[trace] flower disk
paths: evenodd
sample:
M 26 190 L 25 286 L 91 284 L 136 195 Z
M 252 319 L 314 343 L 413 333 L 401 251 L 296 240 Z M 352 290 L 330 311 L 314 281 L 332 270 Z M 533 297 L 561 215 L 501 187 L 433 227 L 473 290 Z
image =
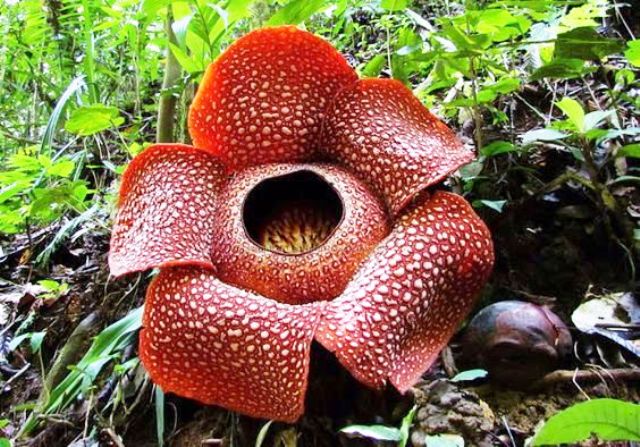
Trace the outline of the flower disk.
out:
M 317 36 L 290 26 L 256 30 L 241 38 L 228 48 L 207 70 L 191 107 L 189 117 L 189 129 L 195 146 L 208 149 L 220 156 L 228 166 L 234 169 L 263 163 L 300 161 L 309 160 L 315 151 L 325 110 L 331 100 L 340 89 L 357 81 L 356 73 L 330 44 Z
M 383 205 L 359 180 L 341 168 L 322 164 L 274 164 L 247 169 L 238 173 L 221 193 L 220 207 L 217 211 L 211 256 L 220 279 L 231 284 L 252 290 L 279 301 L 292 304 L 331 299 L 340 294 L 361 262 L 388 233 L 389 225 Z M 260 218 L 283 205 L 288 207 L 290 215 L 306 217 L 293 211 L 300 208 L 297 197 L 309 199 L 317 195 L 317 189 L 330 189 L 334 193 L 315 204 L 319 212 L 329 212 L 337 206 L 335 228 L 320 245 L 301 252 L 292 246 L 293 253 L 280 251 L 277 246 L 266 249 L 251 238 L 252 220 Z M 302 239 L 305 231 L 304 225 L 300 234 L 300 225 L 305 218 L 279 229 L 279 233 Z M 267 189 L 254 206 L 249 200 L 251 190 L 255 191 L 268 182 L 274 184 L 271 195 Z M 329 222 L 306 226 L 306 231 L 311 233 L 314 229 L 324 234 Z M 268 219 L 264 228 L 274 227 L 274 221 Z M 252 208 L 261 206 L 257 216 L 252 215 Z M 283 196 L 292 198 L 281 203 Z M 306 240 L 299 243 L 304 249 Z M 275 218 L 282 216 L 276 212 Z

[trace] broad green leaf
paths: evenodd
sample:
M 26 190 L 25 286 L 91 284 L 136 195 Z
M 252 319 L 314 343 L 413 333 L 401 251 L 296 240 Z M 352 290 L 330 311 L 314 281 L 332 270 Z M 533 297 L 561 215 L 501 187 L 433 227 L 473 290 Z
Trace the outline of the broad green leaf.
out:
M 200 72 L 204 69 L 200 64 L 189 56 L 186 51 L 185 51 L 178 46 L 174 44 L 169 42 L 169 46 L 171 51 L 180 64 L 180 66 L 191 74 L 195 74 Z
M 613 399 L 594 399 L 576 404 L 558 413 L 550 418 L 539 431 L 535 437 L 532 444 L 535 446 L 565 444 L 573 444 L 587 439 L 594 433 L 601 441 L 640 441 L 640 405 Z
M 24 213 L 19 210 L 15 210 L 9 209 L 4 206 L 0 206 L 0 233 L 11 234 L 16 234 L 20 232 L 23 228 L 25 223 L 25 218 Z
M 604 121 L 608 118 L 614 115 L 615 112 L 612 109 L 607 111 L 596 111 L 588 113 L 584 118 L 584 132 L 588 132 L 598 127 Z
M 539 68 L 531 74 L 530 79 L 533 81 L 539 80 L 543 78 L 566 79 L 572 79 L 583 75 L 592 70 L 587 68 L 586 69 L 584 60 L 572 58 L 570 59 L 555 59 Z
M 525 145 L 530 144 L 536 141 L 555 141 L 569 137 L 568 135 L 559 131 L 552 129 L 546 128 L 548 129 L 540 129 L 529 131 L 522 135 L 522 144 Z
M 555 48 L 555 56 L 559 58 L 567 58 L 598 61 L 608 55 L 622 52 L 623 45 L 622 41 L 601 36 L 593 27 L 579 27 L 558 35 Z
M 171 4 L 171 0 L 143 0 L 142 4 L 142 8 L 143 12 L 149 16 L 149 18 L 153 18 L 157 13 L 160 9 Z
M 404 9 L 408 7 L 409 1 L 407 0 L 381 0 L 380 2 L 380 6 L 384 9 L 390 11 L 399 11 Z
M 481 55 L 483 50 L 489 47 L 492 43 L 490 36 L 486 34 L 469 34 L 461 28 L 454 24 L 451 24 L 443 27 L 443 31 L 448 38 L 452 41 L 458 50 L 467 50 L 471 54 Z
M 500 141 L 495 141 L 481 148 L 481 155 L 488 157 L 494 156 L 499 154 L 517 151 L 519 149 L 510 142 L 499 140 Z
M 626 145 L 620 148 L 617 153 L 617 156 L 622 157 L 640 158 L 640 143 L 636 143 L 632 144 Z
M 561 100 L 556 102 L 556 104 L 564 113 L 568 118 L 578 132 L 584 133 L 585 127 L 584 118 L 585 120 L 585 114 L 582 105 L 575 100 L 567 97 L 566 97 Z
M 272 26 L 288 24 L 295 25 L 303 22 L 310 18 L 314 14 L 321 10 L 325 5 L 325 0 L 292 0 L 287 4 L 276 12 L 266 23 L 267 26 Z
M 351 425 L 341 429 L 340 432 L 350 435 L 353 435 L 383 441 L 401 441 L 401 433 L 398 428 L 381 425 Z
M 638 67 L 640 67 L 640 40 L 633 40 L 628 42 L 627 43 L 627 48 L 624 53 L 625 56 L 631 65 Z
M 366 64 L 362 70 L 362 75 L 366 77 L 377 77 L 380 73 L 386 63 L 387 59 L 384 54 L 377 54 Z
M 44 279 L 46 280 L 42 280 L 38 281 L 38 284 L 48 291 L 56 291 L 60 289 L 61 285 L 57 281 L 49 279 Z
M 29 183 L 23 182 L 14 182 L 0 189 L 0 204 L 18 195 L 23 192 L 29 188 Z
M 176 39 L 177 44 L 182 50 L 186 50 L 187 33 L 192 20 L 196 14 L 191 13 L 184 16 L 176 20 L 171 24 L 171 28 L 173 32 Z
M 594 27 L 601 26 L 598 19 L 607 17 L 607 11 L 609 7 L 607 0 L 590 0 L 585 2 L 580 6 L 574 7 L 570 9 L 568 14 L 561 18 L 560 23 L 563 28 L 572 29 L 582 27 Z M 570 4 L 571 2 L 567 0 L 566 4 Z
M 125 120 L 121 117 L 117 108 L 113 107 L 105 106 L 101 104 L 95 104 L 88 106 L 84 106 L 74 110 L 65 125 L 65 129 L 70 132 L 82 136 L 89 136 L 112 127 L 116 127 L 122 124 Z
M 449 380 L 452 382 L 458 382 L 471 381 L 482 378 L 485 378 L 488 374 L 486 370 L 482 369 L 472 369 L 470 370 L 462 371 Z
M 516 16 L 506 9 L 488 8 L 483 10 L 476 12 L 476 16 L 477 24 L 475 28 L 477 32 L 490 35 L 493 42 L 500 42 L 517 37 L 527 32 L 531 25 L 531 21 L 522 15 Z
M 444 434 L 440 435 L 426 436 L 425 439 L 425 447 L 464 447 L 465 445 L 464 439 L 461 436 L 452 434 Z
M 9 439 L 2 437 L 4 438 L 0 438 L 0 447 L 11 447 L 11 442 Z
M 521 84 L 521 80 L 513 77 L 502 77 L 490 87 L 495 91 L 502 94 L 506 94 L 510 93 L 519 89 Z
M 45 167 L 45 173 L 50 176 L 54 176 L 58 177 L 67 178 L 72 174 L 75 168 L 75 164 L 73 161 L 66 159 L 68 160 L 62 160 L 58 162 L 54 163 L 49 166 Z

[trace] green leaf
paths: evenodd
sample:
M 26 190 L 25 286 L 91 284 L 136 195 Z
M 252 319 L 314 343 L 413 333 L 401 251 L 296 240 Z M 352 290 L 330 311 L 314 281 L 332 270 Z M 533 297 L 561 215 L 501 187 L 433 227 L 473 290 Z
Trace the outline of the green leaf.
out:
M 288 24 L 295 25 L 299 24 L 307 20 L 314 14 L 321 10 L 325 5 L 325 0 L 293 0 L 277 11 L 266 23 L 267 26 L 272 26 Z
M 377 54 L 366 64 L 362 70 L 362 75 L 365 77 L 377 77 L 382 70 L 387 60 L 384 54 Z
M 38 284 L 48 291 L 51 292 L 59 290 L 61 286 L 60 283 L 54 280 L 48 279 L 44 279 L 46 280 L 42 280 L 38 281 Z
M 188 55 L 186 51 L 182 49 L 178 46 L 174 44 L 169 42 L 169 46 L 171 51 L 180 64 L 180 66 L 191 74 L 195 74 L 201 72 L 203 68 L 198 62 L 194 60 Z
M 591 70 L 586 68 L 583 60 L 574 58 L 569 59 L 554 59 L 536 70 L 531 74 L 530 79 L 533 81 L 539 80 L 543 78 L 566 79 L 570 79 L 582 76 Z
M 2 203 L 21 193 L 29 188 L 29 185 L 24 182 L 14 182 L 0 189 L 0 203 Z
M 75 167 L 75 163 L 71 160 L 67 159 L 54 163 L 49 166 L 45 167 L 45 173 L 50 176 L 60 177 L 64 178 L 68 178 L 72 174 Z
M 351 435 L 384 441 L 401 441 L 401 433 L 398 428 L 381 425 L 351 425 L 341 429 L 340 432 Z
M 390 11 L 399 11 L 404 9 L 408 7 L 409 1 L 407 0 L 381 0 L 380 2 L 380 6 L 384 9 Z
M 594 433 L 601 441 L 640 441 L 640 405 L 613 399 L 596 399 L 576 404 L 562 411 L 551 417 L 537 434 L 532 442 L 534 446 L 563 444 L 568 443 L 576 443 L 587 439 Z
M 35 410 L 38 414 L 49 414 L 64 409 L 74 401 L 80 393 L 85 392 L 95 379 L 105 364 L 112 360 L 115 353 L 119 352 L 131 343 L 133 333 L 141 327 L 143 307 L 141 306 L 106 328 L 95 337 L 91 346 L 88 351 L 70 372 L 50 393 L 47 400 Z M 27 434 L 37 427 L 39 420 L 33 412 L 22 427 L 22 433 Z
M 14 351 L 21 343 L 31 337 L 31 333 L 26 333 L 17 336 L 12 339 L 8 346 L 7 346 L 9 351 Z
M 568 135 L 559 131 L 552 129 L 547 128 L 545 129 L 538 129 L 529 131 L 522 135 L 522 144 L 525 145 L 530 144 L 536 141 L 556 141 L 568 137 Z
M 481 155 L 487 157 L 491 157 L 499 154 L 517 151 L 518 149 L 516 146 L 509 142 L 501 140 L 495 141 L 481 148 Z
M 596 111 L 588 113 L 584 118 L 584 133 L 588 132 L 598 127 L 604 121 L 611 116 L 613 116 L 615 112 L 612 109 L 607 111 Z
M 495 211 L 499 213 L 501 213 L 504 206 L 507 202 L 506 200 L 477 200 L 473 202 L 473 206 L 478 207 L 484 206 L 494 210 Z
M 0 447 L 11 447 L 11 442 L 9 439 L 5 438 L 0 438 Z
M 258 433 L 255 443 L 255 447 L 262 447 L 262 445 L 267 434 L 269 429 L 273 422 L 273 420 L 270 420 L 262 426 Z
M 555 103 L 564 113 L 577 131 L 584 134 L 584 126 L 585 114 L 581 104 L 570 98 L 566 97 L 559 101 Z
M 626 145 L 618 149 L 617 156 L 620 157 L 640 158 L 640 143 L 635 143 L 633 144 Z
M 627 48 L 624 53 L 625 56 L 631 65 L 638 67 L 640 67 L 640 40 L 633 40 L 628 42 L 627 43 Z
M 478 379 L 487 377 L 487 371 L 483 369 L 470 369 L 472 370 L 463 371 L 454 376 L 450 381 L 453 382 L 457 382 L 472 381 Z
M 400 439 L 397 447 L 406 447 L 407 443 L 409 439 L 409 431 L 414 419 L 416 412 L 417 414 L 418 406 L 415 404 L 403 419 L 400 428 Z
M 442 435 L 425 436 L 425 447 L 464 447 L 465 445 L 464 439 L 461 436 L 452 434 L 440 434 Z
M 556 41 L 555 56 L 559 58 L 568 58 L 586 60 L 598 61 L 608 55 L 621 52 L 623 47 L 622 41 L 601 36 L 593 27 L 579 27 L 558 35 Z
M 88 106 L 84 106 L 74 110 L 65 125 L 65 129 L 70 132 L 82 136 L 89 136 L 112 127 L 116 127 L 122 124 L 124 120 L 120 115 L 118 109 L 114 107 L 110 107 L 100 104 L 95 104 Z
M 55 133 L 62 113 L 67 103 L 72 96 L 86 86 L 82 75 L 73 79 L 65 90 L 56 104 L 47 124 L 41 145 L 40 150 L 42 154 L 51 152 L 51 147 L 54 133 Z
M 523 15 L 516 16 L 510 13 L 507 9 L 497 8 L 489 8 L 479 11 L 474 11 L 476 16 L 477 24 L 475 28 L 479 33 L 488 34 L 494 42 L 500 42 L 517 37 L 525 33 L 531 27 L 531 22 Z
M 40 351 L 42 344 L 44 338 L 46 334 L 47 333 L 43 331 L 41 332 L 36 332 L 31 334 L 30 340 L 30 344 L 31 350 L 33 353 L 37 353 Z

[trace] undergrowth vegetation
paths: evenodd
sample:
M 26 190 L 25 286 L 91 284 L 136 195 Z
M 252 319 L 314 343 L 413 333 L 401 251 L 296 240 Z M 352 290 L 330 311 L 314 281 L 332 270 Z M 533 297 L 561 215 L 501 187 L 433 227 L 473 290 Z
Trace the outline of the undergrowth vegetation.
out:
M 153 392 L 135 353 L 135 330 L 139 328 L 144 274 L 131 281 L 109 281 L 105 255 L 119 179 L 129 160 L 154 141 L 189 142 L 185 116 L 206 66 L 238 36 L 263 25 L 295 24 L 327 38 L 363 76 L 393 77 L 405 83 L 433 112 L 448 123 L 478 156 L 448 181 L 447 187 L 466 196 L 489 224 L 496 242 L 497 268 L 482 303 L 515 296 L 541 302 L 554 301 L 560 314 L 567 317 L 584 299 L 637 289 L 640 254 L 640 51 L 640 12 L 629 4 L 610 0 L 469 0 L 465 2 L 410 0 L 253 0 L 108 0 L 0 0 L 0 327 L 0 370 L 2 378 L 0 445 L 38 445 L 149 445 L 167 438 L 178 446 L 187 431 L 181 429 L 197 410 Z M 631 361 L 613 344 L 597 346 L 573 362 L 576 368 L 595 362 L 605 368 L 628 366 Z M 237 416 L 221 412 L 201 439 L 224 437 L 230 445 L 247 445 Z M 294 445 L 297 438 L 312 446 L 318 429 L 312 425 L 276 430 L 273 445 Z M 407 442 L 407 433 L 395 428 L 391 439 Z M 397 427 L 407 411 L 384 423 Z M 328 429 L 332 440 L 344 423 Z M 154 394 L 163 404 L 152 408 Z M 505 445 L 521 445 L 512 438 Z

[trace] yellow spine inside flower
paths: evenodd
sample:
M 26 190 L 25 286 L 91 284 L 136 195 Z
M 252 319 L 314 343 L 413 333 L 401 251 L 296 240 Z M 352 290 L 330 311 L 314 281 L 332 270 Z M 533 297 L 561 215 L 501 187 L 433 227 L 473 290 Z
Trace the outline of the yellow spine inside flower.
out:
M 335 213 L 325 208 L 319 207 L 312 201 L 301 200 L 294 203 L 287 203 L 287 207 L 277 207 L 258 230 L 258 243 L 268 250 L 282 252 L 288 254 L 302 253 L 314 249 L 323 243 L 329 236 L 338 223 Z

